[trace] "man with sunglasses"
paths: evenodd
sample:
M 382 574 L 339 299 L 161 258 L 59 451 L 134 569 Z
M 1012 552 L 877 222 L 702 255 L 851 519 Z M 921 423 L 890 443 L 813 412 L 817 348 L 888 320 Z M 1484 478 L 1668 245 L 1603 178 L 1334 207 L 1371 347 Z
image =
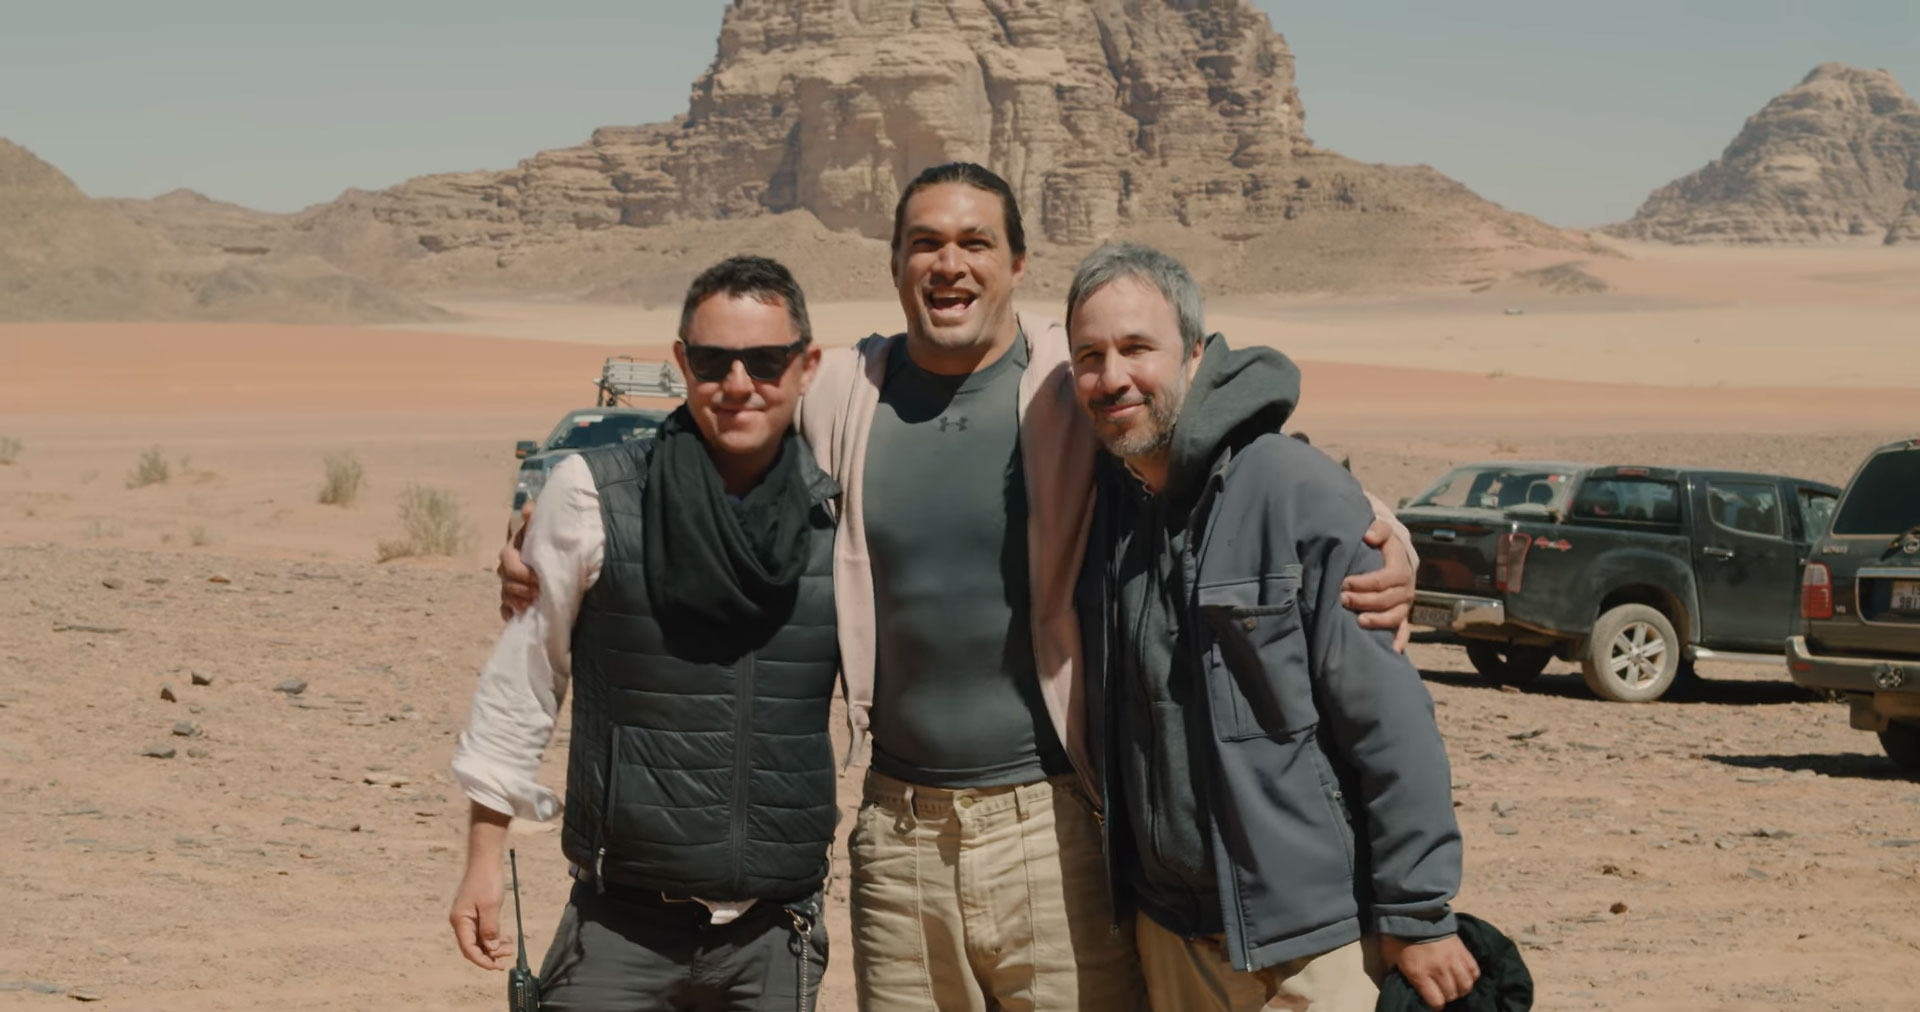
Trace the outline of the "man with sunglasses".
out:
M 1065 332 L 1054 320 L 1014 311 L 1013 296 L 1025 268 L 1026 240 L 1015 195 L 1005 180 L 977 163 L 950 163 L 925 170 L 906 187 L 896 208 L 891 267 L 907 330 L 825 355 L 798 421 L 823 468 L 842 485 L 834 574 L 845 690 L 857 751 L 871 732 L 872 760 L 849 844 L 855 983 L 862 1011 L 1135 1008 L 1141 993 L 1131 935 L 1114 929 L 1104 882 L 1098 816 L 1088 788 L 1079 631 L 1072 598 L 1092 506 L 1095 435 L 1074 399 Z M 1350 583 L 1348 604 L 1369 626 L 1399 627 L 1412 597 L 1413 571 L 1404 552 L 1389 551 L 1386 568 Z M 504 612 L 546 593 L 509 545 L 501 554 Z M 1369 533 L 1376 548 L 1392 535 L 1384 523 Z
M 699 275 L 685 298 L 675 355 L 689 382 L 687 399 L 652 439 L 595 450 L 557 464 L 524 537 L 524 557 L 544 578 L 539 604 L 508 623 L 482 671 L 452 768 L 471 800 L 468 867 L 450 917 L 462 954 L 485 969 L 506 967 L 513 945 L 499 934 L 502 852 L 509 817 L 551 819 L 562 807 L 534 778 L 570 681 L 574 687 L 562 845 L 577 880 L 541 972 L 543 1007 L 550 1010 L 714 1010 L 812 1007 L 827 961 L 820 897 L 837 814 L 829 712 L 838 669 L 829 502 L 839 491 L 792 428 L 794 412 L 818 365 L 802 292 L 785 267 L 760 257 L 734 257 Z

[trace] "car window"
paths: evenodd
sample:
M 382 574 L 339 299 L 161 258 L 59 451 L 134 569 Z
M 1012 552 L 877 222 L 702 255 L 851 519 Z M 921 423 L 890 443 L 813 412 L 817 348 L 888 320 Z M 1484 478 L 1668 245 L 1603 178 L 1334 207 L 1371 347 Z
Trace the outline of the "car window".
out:
M 1826 535 L 1837 501 L 1837 497 L 1822 491 L 1802 488 L 1798 492 L 1800 514 L 1804 524 L 1803 537 L 1808 543 Z
M 1504 509 L 1530 504 L 1557 511 L 1563 509 L 1572 478 L 1568 472 L 1544 470 L 1538 467 L 1522 467 L 1491 465 L 1470 465 L 1452 470 L 1433 486 L 1410 502 L 1409 506 L 1432 506 L 1460 508 Z
M 1780 537 L 1783 530 L 1778 488 L 1776 483 L 1758 480 L 1714 479 L 1708 482 L 1708 511 L 1714 523 L 1731 530 L 1755 535 Z
M 1590 478 L 1583 483 L 1573 502 L 1571 516 L 1581 519 L 1644 522 L 1672 525 L 1678 523 L 1680 514 L 1678 486 L 1672 482 L 1641 478 Z
M 1882 452 L 1869 459 L 1852 481 L 1833 525 L 1833 533 L 1841 535 L 1895 535 L 1920 527 L 1920 446 Z
M 654 434 L 659 426 L 659 419 L 646 415 L 615 414 L 611 415 L 584 415 L 575 417 L 571 424 L 556 432 L 549 441 L 547 449 L 583 449 L 620 443 Z

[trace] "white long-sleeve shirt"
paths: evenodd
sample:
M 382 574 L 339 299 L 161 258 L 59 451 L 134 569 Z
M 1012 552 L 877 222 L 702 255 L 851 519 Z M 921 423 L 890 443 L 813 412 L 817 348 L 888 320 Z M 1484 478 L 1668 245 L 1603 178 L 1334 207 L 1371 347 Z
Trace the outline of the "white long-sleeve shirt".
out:
M 575 454 L 557 462 L 540 494 L 521 549 L 522 559 L 540 578 L 540 589 L 534 605 L 508 621 L 478 676 L 467 726 L 456 746 L 451 770 L 470 800 L 492 810 L 524 819 L 548 821 L 562 812 L 562 798 L 535 781 L 543 752 L 550 740 L 571 679 L 571 634 L 586 592 L 598 581 L 604 560 L 605 532 L 598 489 L 584 460 Z M 698 900 L 709 909 L 714 924 L 731 922 L 754 903 Z

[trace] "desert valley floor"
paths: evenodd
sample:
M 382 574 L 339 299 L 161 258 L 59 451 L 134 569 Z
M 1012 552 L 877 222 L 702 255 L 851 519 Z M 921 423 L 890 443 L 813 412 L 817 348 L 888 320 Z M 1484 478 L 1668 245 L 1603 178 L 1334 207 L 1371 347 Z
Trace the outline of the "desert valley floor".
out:
M 0 477 L 0 889 L 17 913 L 0 926 L 0 1008 L 66 1008 L 76 996 L 128 1010 L 496 1008 L 503 983 L 459 959 L 444 918 L 462 864 L 464 801 L 445 769 L 474 674 L 498 626 L 490 561 L 506 521 L 515 440 L 541 437 L 563 410 L 586 405 L 602 356 L 663 354 L 676 311 L 467 298 L 437 299 L 465 318 L 403 330 L 189 323 L 0 325 L 0 438 L 21 446 Z M 1596 702 L 1564 663 L 1521 693 L 1490 687 L 1448 646 L 1415 645 L 1448 745 L 1468 864 L 1460 905 L 1522 940 L 1545 1010 L 1904 1009 L 1920 984 L 1920 784 L 1897 776 L 1871 735 L 1848 730 L 1843 708 L 1796 691 L 1778 667 L 1720 667 L 1685 697 L 1642 707 Z M 1500 456 L 1780 470 L 1838 484 L 1873 444 L 1920 432 L 1920 254 L 1861 248 L 1803 251 L 1629 249 L 1633 256 L 1585 265 L 1614 290 L 1584 297 L 1504 290 L 1361 300 L 1240 298 L 1211 307 L 1210 321 L 1236 342 L 1274 344 L 1301 360 L 1306 394 L 1296 423 L 1387 500 L 1414 493 L 1449 464 Z M 468 541 L 456 557 L 375 563 L 375 543 L 396 533 L 395 498 L 409 482 L 448 490 L 465 512 Z M 527 932 L 537 961 L 565 899 L 564 866 L 552 826 L 518 826 Z M 835 345 L 898 322 L 882 291 L 873 303 L 818 306 L 815 329 Z M 367 487 L 353 508 L 317 504 L 323 457 L 344 450 L 365 466 Z M 851 1009 L 844 878 L 833 889 L 834 962 L 822 1007 Z M 128 489 L 127 473 L 154 447 L 172 466 L 168 482 Z M 549 752 L 545 777 L 559 783 L 564 737 Z M 858 769 L 843 780 L 843 802 L 857 800 Z

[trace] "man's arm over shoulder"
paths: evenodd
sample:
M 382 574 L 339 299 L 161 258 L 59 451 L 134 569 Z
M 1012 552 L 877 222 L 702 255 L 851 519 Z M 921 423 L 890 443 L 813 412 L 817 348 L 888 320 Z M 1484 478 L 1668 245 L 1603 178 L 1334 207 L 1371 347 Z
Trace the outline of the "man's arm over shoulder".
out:
M 1288 532 L 1302 566 L 1302 596 L 1311 670 L 1324 738 L 1357 778 L 1371 858 L 1374 924 L 1369 929 L 1407 939 L 1437 937 L 1455 931 L 1449 903 L 1458 890 L 1461 876 L 1461 839 L 1451 804 L 1449 768 L 1430 697 L 1413 665 L 1395 650 L 1391 631 L 1362 629 L 1339 603 L 1343 579 L 1379 568 L 1380 554 L 1362 542 L 1374 511 L 1356 481 L 1323 454 L 1303 447 L 1281 448 L 1283 473 L 1270 486 L 1267 521 Z
M 604 531 L 597 490 L 585 460 L 573 455 L 559 462 L 539 498 L 522 550 L 526 562 L 541 578 L 541 593 L 535 604 L 506 623 L 476 682 L 467 728 L 460 737 L 452 764 L 455 776 L 470 800 L 493 811 L 546 821 L 560 812 L 560 798 L 536 782 L 541 755 L 552 734 L 557 713 L 569 687 L 571 629 L 585 593 L 598 578 L 604 551 Z

